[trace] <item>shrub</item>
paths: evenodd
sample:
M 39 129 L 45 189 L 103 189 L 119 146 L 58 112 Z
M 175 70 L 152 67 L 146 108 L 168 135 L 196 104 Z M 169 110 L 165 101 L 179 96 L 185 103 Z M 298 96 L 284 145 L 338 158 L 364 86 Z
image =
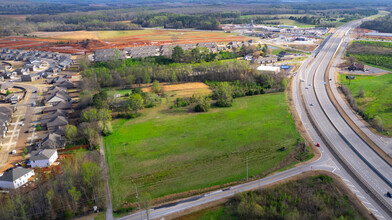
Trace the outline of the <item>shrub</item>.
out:
M 195 107 L 195 111 L 198 112 L 208 112 L 210 108 L 210 100 L 211 102 L 210 98 L 206 97 L 202 97 L 204 98 L 201 98 L 198 102 Z
M 41 126 L 42 125 L 38 124 L 36 126 L 36 131 L 41 131 Z

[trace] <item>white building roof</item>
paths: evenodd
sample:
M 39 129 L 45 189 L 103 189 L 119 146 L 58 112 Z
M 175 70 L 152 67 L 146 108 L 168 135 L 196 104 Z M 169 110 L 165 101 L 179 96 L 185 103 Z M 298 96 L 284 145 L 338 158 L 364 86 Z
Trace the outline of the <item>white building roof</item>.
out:
M 277 72 L 279 71 L 279 67 L 270 66 L 266 66 L 262 65 L 258 67 L 257 70 L 262 71 L 266 71 Z

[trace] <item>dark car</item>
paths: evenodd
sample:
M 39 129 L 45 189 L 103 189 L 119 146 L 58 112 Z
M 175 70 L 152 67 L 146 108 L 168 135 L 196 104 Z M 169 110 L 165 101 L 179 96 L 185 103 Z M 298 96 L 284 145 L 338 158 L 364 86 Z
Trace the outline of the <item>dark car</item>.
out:
M 392 198 L 392 194 L 388 191 L 386 195 L 388 196 L 386 197 Z

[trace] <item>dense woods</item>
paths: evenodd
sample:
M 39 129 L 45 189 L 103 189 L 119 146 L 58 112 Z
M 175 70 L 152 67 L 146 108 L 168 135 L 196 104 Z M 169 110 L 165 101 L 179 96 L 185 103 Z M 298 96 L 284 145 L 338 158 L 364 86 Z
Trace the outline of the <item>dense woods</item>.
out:
M 363 28 L 374 30 L 382 32 L 392 33 L 392 15 L 390 14 L 373 20 L 369 20 L 362 23 L 360 27 Z
M 55 170 L 50 174 L 36 173 L 39 181 L 35 183 L 37 187 L 36 189 L 26 193 L 19 191 L 13 191 L 8 194 L 0 194 L 0 219 L 69 219 L 75 216 L 87 214 L 93 212 L 93 206 L 97 206 L 102 211 L 105 207 L 106 201 L 103 178 L 100 165 L 99 152 L 95 151 L 93 152 L 77 152 L 73 154 L 72 159 L 65 159 L 61 161 L 62 174 L 54 174 Z

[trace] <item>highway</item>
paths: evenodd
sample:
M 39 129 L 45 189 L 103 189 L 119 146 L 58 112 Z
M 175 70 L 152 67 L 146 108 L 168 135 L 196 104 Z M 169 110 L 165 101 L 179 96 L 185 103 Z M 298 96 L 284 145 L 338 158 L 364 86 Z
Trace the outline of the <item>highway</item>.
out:
M 325 170 L 336 174 L 341 177 L 350 190 L 357 196 L 368 210 L 378 219 L 392 219 L 392 200 L 386 197 L 386 191 L 392 191 L 392 167 L 386 162 L 363 141 L 343 119 L 334 106 L 328 96 L 324 79 L 328 66 L 342 44 L 345 44 L 344 40 L 348 40 L 345 34 L 360 23 L 356 21 L 342 26 L 335 32 L 319 50 L 317 56 L 314 55 L 305 61 L 294 78 L 293 89 L 293 96 L 296 110 L 302 122 L 313 141 L 321 144 L 320 150 L 323 154 L 317 161 L 257 180 L 225 189 L 185 199 L 181 201 L 148 210 L 150 219 L 157 219 L 198 206 L 230 197 L 237 193 L 259 188 L 274 182 L 286 179 L 310 170 Z M 146 211 L 140 211 L 118 219 L 147 219 Z

